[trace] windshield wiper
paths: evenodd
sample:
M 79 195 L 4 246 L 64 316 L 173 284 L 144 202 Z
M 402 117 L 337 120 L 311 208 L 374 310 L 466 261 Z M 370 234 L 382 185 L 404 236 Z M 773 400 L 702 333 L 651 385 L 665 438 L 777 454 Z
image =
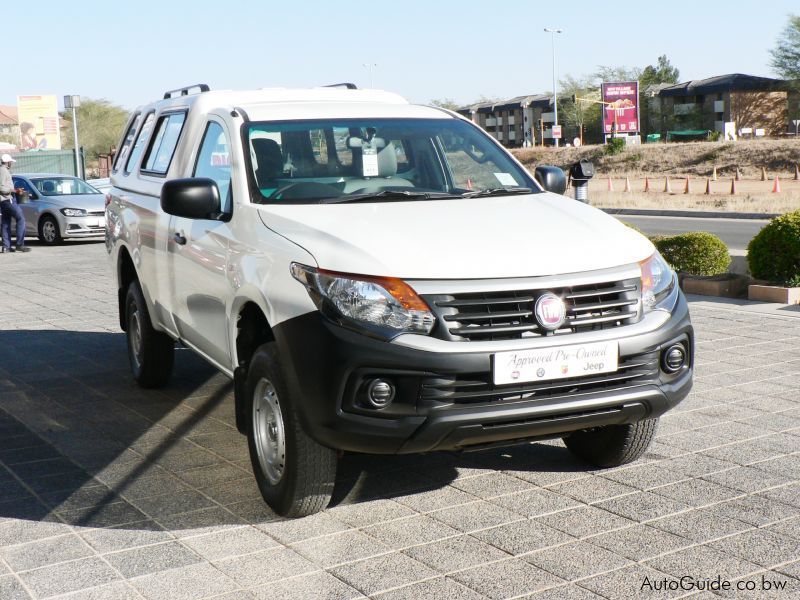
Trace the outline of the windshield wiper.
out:
M 526 187 L 505 187 L 501 188 L 492 188 L 481 190 L 465 192 L 460 196 L 464 198 L 469 198 L 491 196 L 497 196 L 517 194 L 528 194 L 533 193 L 533 189 Z
M 383 201 L 401 201 L 414 199 L 451 198 L 458 197 L 451 194 L 440 192 L 424 192 L 407 190 L 384 190 L 378 192 L 347 195 L 331 198 L 323 199 L 320 203 L 346 203 L 367 202 L 376 200 Z

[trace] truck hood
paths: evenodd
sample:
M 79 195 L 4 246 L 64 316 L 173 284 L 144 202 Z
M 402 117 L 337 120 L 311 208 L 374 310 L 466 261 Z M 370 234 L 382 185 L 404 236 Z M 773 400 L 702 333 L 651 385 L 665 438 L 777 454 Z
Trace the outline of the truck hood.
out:
M 315 258 L 318 267 L 335 271 L 412 279 L 473 279 L 527 277 L 572 273 L 621 266 L 646 259 L 655 251 L 651 242 L 613 217 L 580 202 L 550 193 L 464 199 L 337 204 L 289 205 L 259 205 L 258 210 L 262 221 L 269 228 L 307 250 Z

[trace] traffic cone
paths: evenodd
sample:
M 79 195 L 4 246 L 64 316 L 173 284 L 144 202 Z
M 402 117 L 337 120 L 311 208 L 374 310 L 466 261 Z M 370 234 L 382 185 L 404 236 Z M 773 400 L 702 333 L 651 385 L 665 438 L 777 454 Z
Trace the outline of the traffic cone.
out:
M 736 181 L 740 181 L 741 179 L 741 174 L 738 168 L 737 167 L 735 174 L 735 179 Z
M 765 168 L 762 165 L 761 170 L 761 181 L 765 181 L 767 180 Z
M 712 178 L 715 182 L 716 181 L 718 180 L 717 175 L 717 169 L 715 165 L 713 168 L 712 174 Z
M 736 177 L 732 178 L 731 189 L 730 193 L 731 195 L 735 195 L 737 194 Z
M 772 192 L 773 193 L 781 193 L 781 188 L 779 178 L 776 174 L 774 181 Z
M 626 193 L 630 193 L 631 191 L 630 181 L 628 177 L 626 177 L 625 180 L 624 192 Z
M 665 177 L 665 182 L 664 193 L 672 193 L 669 177 Z
M 689 194 L 691 193 L 690 186 L 690 178 L 688 177 L 685 178 L 685 183 L 684 194 Z
M 612 192 L 614 191 L 612 181 L 610 177 L 608 177 L 607 182 L 607 191 Z
M 707 178 L 706 186 L 705 191 L 705 195 L 710 195 L 712 194 L 711 189 L 711 182 L 710 178 Z
M 795 167 L 794 181 L 795 180 L 800 180 L 800 165 L 796 164 Z
M 650 191 L 650 188 L 649 179 L 647 176 L 645 179 L 645 183 L 643 192 L 646 193 Z

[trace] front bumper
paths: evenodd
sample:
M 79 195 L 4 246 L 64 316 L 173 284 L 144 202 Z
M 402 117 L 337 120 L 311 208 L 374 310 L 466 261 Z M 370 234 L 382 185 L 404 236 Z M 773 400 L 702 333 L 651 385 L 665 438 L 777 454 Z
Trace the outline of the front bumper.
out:
M 587 427 L 627 423 L 658 417 L 686 397 L 691 388 L 694 347 L 694 335 L 685 298 L 680 294 L 669 318 L 657 329 L 642 333 L 639 327 L 620 327 L 614 331 L 620 350 L 620 374 L 627 367 L 629 376 L 564 379 L 547 386 L 494 386 L 488 378 L 479 392 L 451 393 L 475 385 L 491 374 L 492 351 L 463 351 L 481 344 L 448 342 L 459 347 L 460 352 L 431 352 L 374 339 L 331 324 L 316 311 L 285 322 L 274 329 L 286 381 L 306 432 L 323 445 L 341 450 L 371 453 L 414 453 L 555 437 Z M 370 409 L 363 401 L 363 382 L 376 377 L 391 379 L 397 386 L 395 401 L 383 410 Z M 689 357 L 687 366 L 672 376 L 660 370 L 660 351 L 676 342 L 685 344 Z M 571 344 L 570 335 L 557 339 L 557 344 Z
M 60 218 L 61 234 L 63 238 L 77 238 L 104 237 L 105 233 L 105 217 L 101 216 L 72 217 L 64 216 Z

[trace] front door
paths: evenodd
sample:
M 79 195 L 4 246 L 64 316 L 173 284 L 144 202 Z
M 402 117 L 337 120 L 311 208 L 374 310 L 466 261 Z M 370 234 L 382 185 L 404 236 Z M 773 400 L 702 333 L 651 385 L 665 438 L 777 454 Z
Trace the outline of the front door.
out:
M 218 219 L 190 219 L 171 216 L 167 244 L 169 279 L 172 286 L 173 314 L 180 337 L 225 368 L 231 368 L 231 351 L 229 342 L 228 305 L 232 296 L 232 290 L 228 275 L 228 264 L 233 237 L 227 221 L 232 213 L 231 165 L 228 151 L 230 138 L 223 122 L 212 118 L 208 123 L 198 153 L 192 176 L 209 178 L 215 181 L 218 187 L 222 204 L 222 216 Z

